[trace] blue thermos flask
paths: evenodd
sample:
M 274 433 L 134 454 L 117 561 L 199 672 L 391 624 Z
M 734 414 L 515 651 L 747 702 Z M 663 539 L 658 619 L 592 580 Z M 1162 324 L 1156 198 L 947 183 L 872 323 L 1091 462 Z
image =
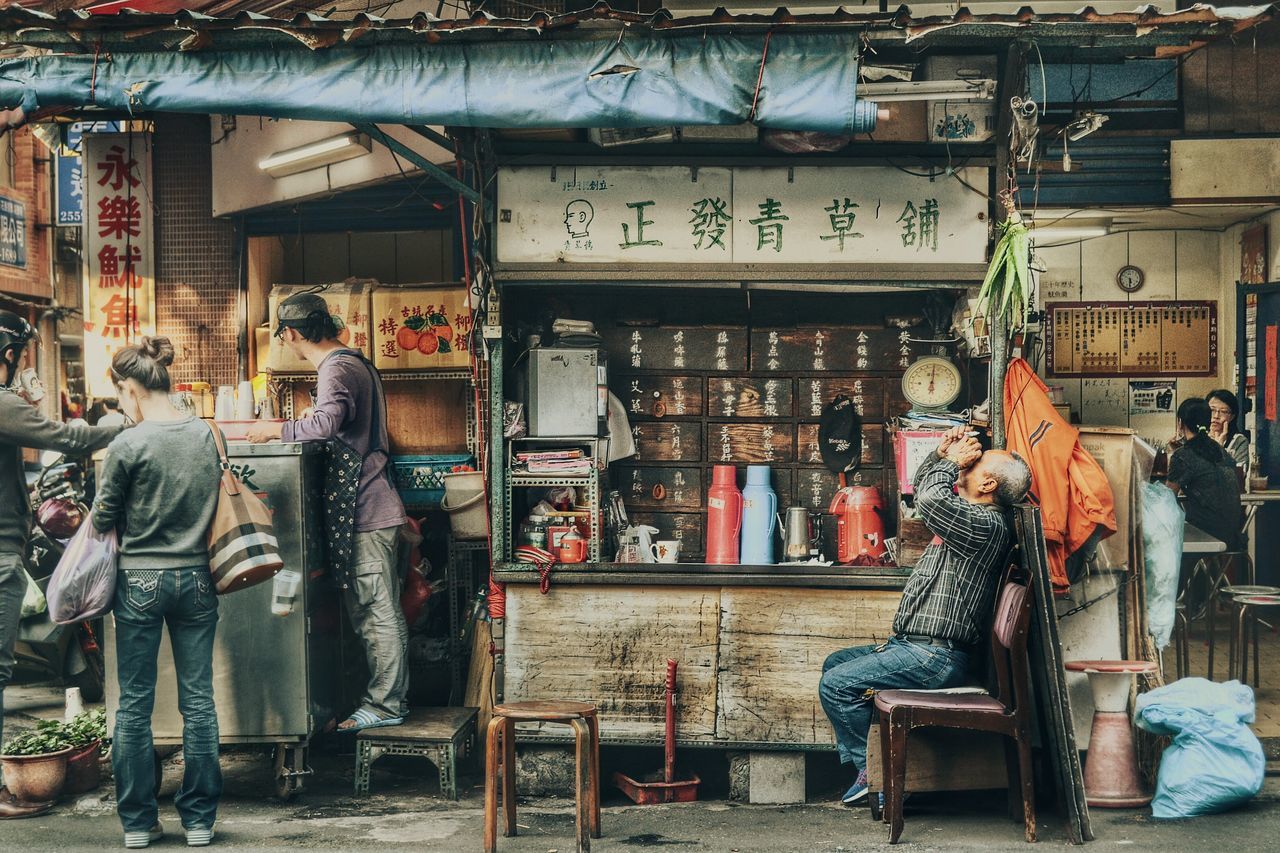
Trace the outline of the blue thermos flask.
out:
M 744 565 L 771 565 L 775 563 L 774 546 L 778 506 L 777 497 L 771 486 L 771 468 L 766 465 L 749 465 L 747 469 L 746 484 L 742 492 L 743 505 L 742 514 L 740 560 Z

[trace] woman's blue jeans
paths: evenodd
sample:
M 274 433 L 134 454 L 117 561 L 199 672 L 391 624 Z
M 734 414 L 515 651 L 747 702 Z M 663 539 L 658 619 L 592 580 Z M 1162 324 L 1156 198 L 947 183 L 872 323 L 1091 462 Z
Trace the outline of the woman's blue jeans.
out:
M 852 764 L 859 770 L 866 770 L 866 748 L 869 729 L 875 712 L 874 695 L 881 690 L 900 689 L 939 689 L 961 685 L 969 676 L 970 655 L 964 651 L 892 638 L 885 644 L 849 648 L 834 653 L 825 660 L 819 688 L 820 699 L 835 733 L 838 753 L 843 764 Z
M 174 802 L 184 827 L 213 828 L 222 785 L 219 757 L 219 728 L 214 704 L 212 659 L 218 615 L 216 595 L 209 570 L 205 567 L 164 570 L 123 570 L 119 573 L 114 606 L 115 638 L 120 699 L 114 727 L 112 757 L 116 786 L 117 810 L 125 832 L 149 831 L 158 818 L 156 766 L 151 725 L 157 676 L 157 658 L 164 626 L 168 626 L 178 685 L 179 708 L 184 721 L 183 735 L 184 777 Z

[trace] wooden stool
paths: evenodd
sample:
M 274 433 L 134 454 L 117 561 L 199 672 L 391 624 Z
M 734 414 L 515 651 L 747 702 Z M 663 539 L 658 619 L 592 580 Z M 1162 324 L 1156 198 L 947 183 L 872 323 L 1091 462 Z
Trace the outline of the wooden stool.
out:
M 515 784 L 515 724 L 519 722 L 540 722 L 566 724 L 573 730 L 575 741 L 577 850 L 581 853 L 589 853 L 591 838 L 601 838 L 599 794 L 599 726 L 595 706 L 581 702 L 540 700 L 496 705 L 487 731 L 486 754 L 484 851 L 490 853 L 496 852 L 498 786 L 501 786 L 505 821 L 504 836 L 511 837 L 517 835 Z
M 408 755 L 424 757 L 434 764 L 439 774 L 441 795 L 453 800 L 458 800 L 456 766 L 458 753 L 467 754 L 475 736 L 477 709 L 461 707 L 425 707 L 412 710 L 402 725 L 372 728 L 356 733 L 355 794 L 368 795 L 372 763 L 385 755 Z

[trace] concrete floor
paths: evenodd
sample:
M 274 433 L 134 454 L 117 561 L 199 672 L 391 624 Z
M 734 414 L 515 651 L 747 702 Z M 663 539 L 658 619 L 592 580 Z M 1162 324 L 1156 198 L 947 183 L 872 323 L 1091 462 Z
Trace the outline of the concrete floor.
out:
M 226 756 L 226 792 L 218 825 L 217 846 L 247 851 L 301 849 L 466 851 L 479 849 L 482 821 L 479 778 L 464 774 L 462 802 L 454 803 L 438 798 L 434 772 L 429 765 L 409 759 L 385 759 L 376 766 L 371 798 L 351 797 L 352 756 L 334 752 L 314 756 L 317 777 L 311 789 L 288 804 L 271 799 L 268 756 L 250 751 Z M 782 807 L 750 806 L 714 800 L 679 806 L 634 807 L 614 794 L 606 798 L 603 819 L 605 837 L 592 844 L 597 851 L 685 850 L 760 853 L 859 851 L 886 848 L 887 828 L 872 821 L 866 808 L 846 809 L 836 803 L 842 779 L 810 773 L 810 805 Z M 1280 780 L 1270 779 L 1262 795 L 1246 807 L 1232 813 L 1177 822 L 1155 822 L 1146 811 L 1092 811 L 1097 850 L 1119 846 L 1140 850 L 1202 850 L 1229 845 L 1233 852 L 1275 849 L 1280 825 Z M 903 844 L 917 850 L 1027 850 L 1019 827 L 1003 817 L 1003 792 L 994 794 L 920 796 L 909 804 Z M 0 824 L 0 850 L 97 851 L 119 847 L 121 838 L 108 787 L 94 795 L 61 805 L 48 817 Z M 499 850 L 532 853 L 569 853 L 573 848 L 572 802 L 552 798 L 520 801 L 519 837 L 500 840 Z M 7 730 L 31 724 L 34 718 L 59 715 L 61 691 L 37 688 L 12 688 L 6 692 Z M 1066 846 L 1061 818 L 1046 812 L 1040 822 L 1041 848 Z M 155 849 L 179 849 L 183 842 L 170 799 L 161 802 L 162 820 L 172 834 Z M 167 774 L 167 788 L 176 785 L 176 774 Z

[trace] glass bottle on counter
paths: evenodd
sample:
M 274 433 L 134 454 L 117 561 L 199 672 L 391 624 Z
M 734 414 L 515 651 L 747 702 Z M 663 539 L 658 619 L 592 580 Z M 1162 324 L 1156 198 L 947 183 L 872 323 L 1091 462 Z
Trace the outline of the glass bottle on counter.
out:
M 520 525 L 520 544 L 542 549 L 547 549 L 548 526 L 546 517 L 541 515 L 531 515 Z

